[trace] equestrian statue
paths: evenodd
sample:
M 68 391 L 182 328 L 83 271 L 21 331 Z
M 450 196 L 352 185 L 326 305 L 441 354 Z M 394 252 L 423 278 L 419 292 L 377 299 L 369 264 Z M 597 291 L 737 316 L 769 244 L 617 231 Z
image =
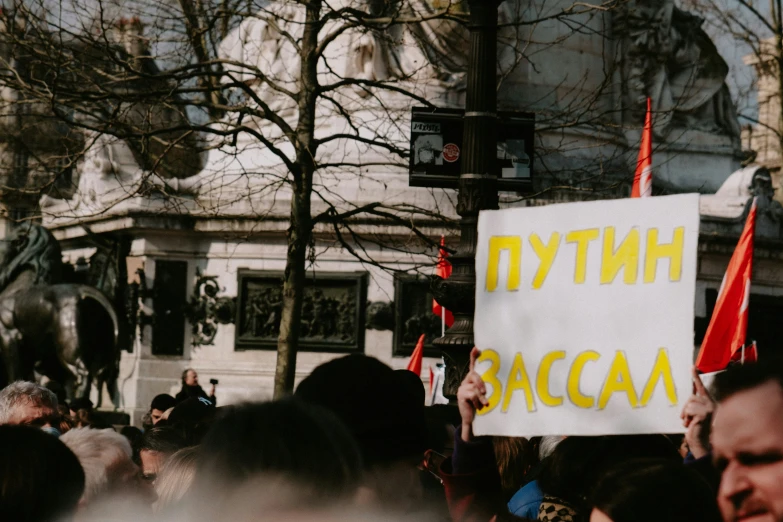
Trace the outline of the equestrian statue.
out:
M 112 304 L 100 290 L 86 285 L 62 283 L 63 266 L 59 244 L 48 230 L 36 224 L 24 224 L 17 227 L 8 239 L 0 242 L 0 346 L 2 350 L 0 378 L 0 387 L 16 380 L 33 380 L 39 375 L 63 384 L 69 399 L 89 396 L 93 378 L 101 384 L 116 382 L 119 360 L 118 339 L 118 319 Z

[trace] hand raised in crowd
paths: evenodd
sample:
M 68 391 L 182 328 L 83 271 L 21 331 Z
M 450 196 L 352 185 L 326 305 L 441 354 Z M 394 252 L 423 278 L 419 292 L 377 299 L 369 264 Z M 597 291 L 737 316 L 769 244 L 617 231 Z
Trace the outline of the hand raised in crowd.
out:
M 687 429 L 685 438 L 691 453 L 696 459 L 706 456 L 709 452 L 709 434 L 710 424 L 715 407 L 714 403 L 695 368 L 693 368 L 693 379 L 695 391 L 685 404 L 681 416 L 684 425 Z
M 475 372 L 475 364 L 481 352 L 478 348 L 474 347 L 470 354 L 470 360 L 469 371 L 458 390 L 457 394 L 458 406 L 462 421 L 461 438 L 466 442 L 470 440 L 472 436 L 472 423 L 475 417 L 475 412 L 489 404 L 486 394 L 486 387 L 484 382 L 480 375 Z

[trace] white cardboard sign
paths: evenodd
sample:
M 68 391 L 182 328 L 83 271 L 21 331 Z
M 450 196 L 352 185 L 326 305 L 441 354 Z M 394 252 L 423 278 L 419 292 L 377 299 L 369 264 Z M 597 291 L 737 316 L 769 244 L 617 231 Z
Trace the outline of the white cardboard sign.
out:
M 478 229 L 475 343 L 483 352 L 475 368 L 485 381 L 490 405 L 479 412 L 474 423 L 475 434 L 515 436 L 681 433 L 680 409 L 692 392 L 693 322 L 699 224 L 698 194 L 576 203 L 481 212 Z

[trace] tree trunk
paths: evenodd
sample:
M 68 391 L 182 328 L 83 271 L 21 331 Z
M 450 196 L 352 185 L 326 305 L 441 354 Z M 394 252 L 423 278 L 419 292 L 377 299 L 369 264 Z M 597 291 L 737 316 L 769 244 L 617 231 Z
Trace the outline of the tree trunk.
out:
M 322 24 L 320 20 L 321 0 L 312 0 L 306 3 L 306 18 L 300 50 L 301 64 L 300 79 L 301 77 L 298 105 L 299 110 L 295 144 L 297 169 L 292 174 L 292 195 L 288 245 L 283 291 L 283 304 L 281 317 L 274 390 L 274 398 L 279 398 L 293 392 L 298 348 L 300 335 L 302 306 L 306 271 L 306 256 L 312 233 L 311 196 L 317 144 L 314 139 L 316 104 L 318 97 L 317 65 L 318 59 L 317 53 L 318 35 Z

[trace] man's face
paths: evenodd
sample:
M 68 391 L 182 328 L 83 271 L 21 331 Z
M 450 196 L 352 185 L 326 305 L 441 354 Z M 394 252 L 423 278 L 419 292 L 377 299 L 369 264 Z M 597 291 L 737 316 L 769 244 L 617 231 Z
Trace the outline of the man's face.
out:
M 152 409 L 150 415 L 152 422 L 153 425 L 155 425 L 162 419 L 165 412 L 157 409 Z
M 141 450 L 140 455 L 142 476 L 145 481 L 153 486 L 165 459 L 165 454 L 156 451 L 146 450 Z
M 27 401 L 16 406 L 7 424 L 12 425 L 23 425 L 37 427 L 57 427 L 59 423 L 59 413 L 54 409 L 46 405 L 37 404 L 31 401 Z
M 190 386 L 194 386 L 198 385 L 198 377 L 197 373 L 193 370 L 191 370 L 187 372 L 185 381 L 186 385 Z
M 722 475 L 718 498 L 719 506 L 726 522 L 783 522 L 783 389 L 773 380 L 752 389 L 739 392 L 720 403 L 716 411 L 713 427 L 712 440 L 716 466 Z

